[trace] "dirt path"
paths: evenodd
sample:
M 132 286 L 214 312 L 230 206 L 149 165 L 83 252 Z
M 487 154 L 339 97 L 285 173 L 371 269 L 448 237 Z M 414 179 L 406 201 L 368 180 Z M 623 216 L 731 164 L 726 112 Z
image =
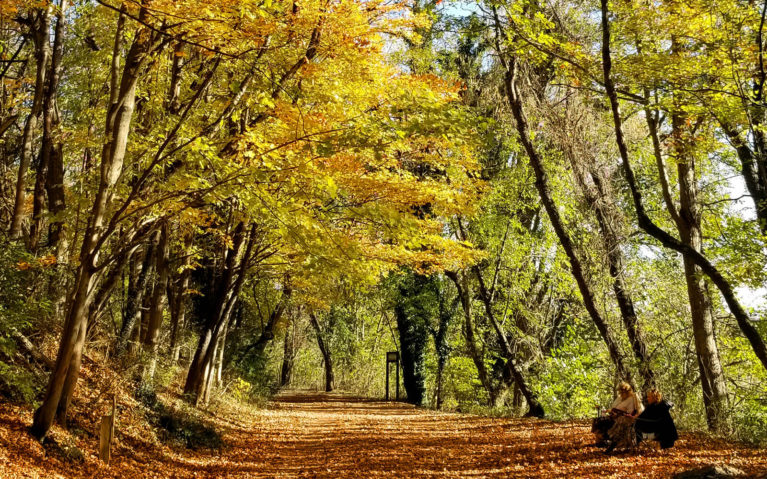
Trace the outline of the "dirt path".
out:
M 119 447 L 112 467 L 100 467 L 92 454 L 74 465 L 44 450 L 23 432 L 23 420 L 14 420 L 0 413 L 0 477 L 185 477 L 285 477 L 522 477 L 526 478 L 669 477 L 675 472 L 707 464 L 728 464 L 746 471 L 751 478 L 767 475 L 767 454 L 763 451 L 684 435 L 672 451 L 660 452 L 655 444 L 642 446 L 639 455 L 606 456 L 588 444 L 593 440 L 585 423 L 560 423 L 523 419 L 494 419 L 421 410 L 407 405 L 355 399 L 339 395 L 295 393 L 280 396 L 267 408 L 227 418 L 215 417 L 219 428 L 223 429 L 225 446 L 221 451 L 198 451 L 174 450 L 164 447 Z M 15 433 L 17 441 L 7 441 Z

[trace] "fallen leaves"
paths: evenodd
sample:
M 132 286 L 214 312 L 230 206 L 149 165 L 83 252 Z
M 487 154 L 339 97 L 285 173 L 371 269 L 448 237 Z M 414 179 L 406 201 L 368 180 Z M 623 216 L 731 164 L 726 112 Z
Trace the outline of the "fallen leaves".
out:
M 710 464 L 726 464 L 745 471 L 751 478 L 767 474 L 767 456 L 763 450 L 712 439 L 704 435 L 684 434 L 673 449 L 661 452 L 655 443 L 643 444 L 637 454 L 604 455 L 601 450 L 589 445 L 593 440 L 587 423 L 581 422 L 556 423 L 543 420 L 486 418 L 418 409 L 408 405 L 350 398 L 342 395 L 297 393 L 278 397 L 267 409 L 255 409 L 226 405 L 205 414 L 217 429 L 223 433 L 225 446 L 220 450 L 193 451 L 174 449 L 147 439 L 148 426 L 134 423 L 119 433 L 120 440 L 114 452 L 114 463 L 107 467 L 98 463 L 95 452 L 96 440 L 84 433 L 75 442 L 84 455 L 79 461 L 67 457 L 60 451 L 72 435 L 56 429 L 53 436 L 59 448 L 42 447 L 27 434 L 26 427 L 31 421 L 31 411 L 7 404 L 0 404 L 0 478 L 51 477 L 115 478 L 314 477 L 511 477 L 542 478 L 561 477 L 584 478 L 669 477 L 677 472 Z

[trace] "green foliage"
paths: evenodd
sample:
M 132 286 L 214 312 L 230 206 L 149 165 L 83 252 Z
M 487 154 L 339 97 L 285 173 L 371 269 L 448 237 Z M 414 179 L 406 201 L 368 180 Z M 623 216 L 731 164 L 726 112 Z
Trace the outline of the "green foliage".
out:
M 13 400 L 30 403 L 36 399 L 43 388 L 40 371 L 35 372 L 30 362 L 21 358 L 13 334 L 25 334 L 31 327 L 41 324 L 50 316 L 51 304 L 45 288 L 53 274 L 50 270 L 52 265 L 50 257 L 37 257 L 28 253 L 25 248 L 15 243 L 3 242 L 0 246 L 0 309 L 0 392 Z

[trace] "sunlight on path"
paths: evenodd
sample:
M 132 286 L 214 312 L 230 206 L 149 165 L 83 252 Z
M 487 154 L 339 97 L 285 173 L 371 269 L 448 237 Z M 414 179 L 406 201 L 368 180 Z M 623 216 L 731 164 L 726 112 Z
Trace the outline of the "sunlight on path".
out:
M 643 445 L 638 455 L 605 456 L 600 450 L 589 445 L 592 441 L 588 425 L 582 422 L 559 423 L 530 419 L 496 419 L 423 410 L 404 404 L 358 399 L 336 394 L 293 392 L 279 395 L 268 408 L 248 410 L 236 417 L 212 417 L 223 432 L 225 446 L 220 450 L 174 450 L 161 446 L 118 450 L 111 467 L 99 466 L 95 460 L 88 460 L 76 467 L 44 453 L 22 451 L 30 446 L 21 424 L 4 422 L 4 434 L 10 426 L 22 441 L 14 444 L 3 440 L 0 449 L 0 477 L 90 477 L 94 478 L 189 477 L 281 478 L 434 477 L 513 477 L 536 478 L 669 477 L 675 472 L 707 464 L 730 464 L 758 478 L 767 473 L 767 455 L 762 451 L 683 434 L 673 451 L 660 452 L 655 443 Z M 9 470 L 25 472 L 7 475 Z
M 527 477 L 531 478 L 572 477 L 668 477 L 671 473 L 698 465 L 727 463 L 754 473 L 767 470 L 767 461 L 759 450 L 731 450 L 715 444 L 708 450 L 690 437 L 683 437 L 673 452 L 660 452 L 655 444 L 644 445 L 639 456 L 629 455 L 610 457 L 587 445 L 592 441 L 588 426 L 581 423 L 553 423 L 546 421 L 522 419 L 493 419 L 421 410 L 405 404 L 355 399 L 340 395 L 294 392 L 278 396 L 271 409 L 255 412 L 250 424 L 231 432 L 226 439 L 230 446 L 223 454 L 227 464 L 212 465 L 216 469 L 244 477 L 491 477 Z

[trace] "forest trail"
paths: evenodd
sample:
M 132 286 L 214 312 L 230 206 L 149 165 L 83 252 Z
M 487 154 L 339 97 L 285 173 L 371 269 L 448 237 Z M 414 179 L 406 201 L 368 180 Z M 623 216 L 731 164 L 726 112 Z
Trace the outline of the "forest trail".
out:
M 337 394 L 292 392 L 278 396 L 266 409 L 254 409 L 236 416 L 210 416 L 223 433 L 224 445 L 221 450 L 176 450 L 163 446 L 139 447 L 134 439 L 125 439 L 117 446 L 111 467 L 100 466 L 91 451 L 78 463 L 73 463 L 35 443 L 24 431 L 23 417 L 10 417 L 6 407 L 0 413 L 0 477 L 54 477 L 129 478 L 152 477 L 206 478 L 223 477 L 247 478 L 340 477 L 514 477 L 535 478 L 668 477 L 678 471 L 709 464 L 728 464 L 746 471 L 750 477 L 763 477 L 767 472 L 767 456 L 763 451 L 684 434 L 673 450 L 661 452 L 655 443 L 642 445 L 640 453 L 606 456 L 598 449 L 589 445 L 593 440 L 585 422 L 558 423 L 532 419 L 498 419 L 418 409 L 406 404 L 359 399 Z

